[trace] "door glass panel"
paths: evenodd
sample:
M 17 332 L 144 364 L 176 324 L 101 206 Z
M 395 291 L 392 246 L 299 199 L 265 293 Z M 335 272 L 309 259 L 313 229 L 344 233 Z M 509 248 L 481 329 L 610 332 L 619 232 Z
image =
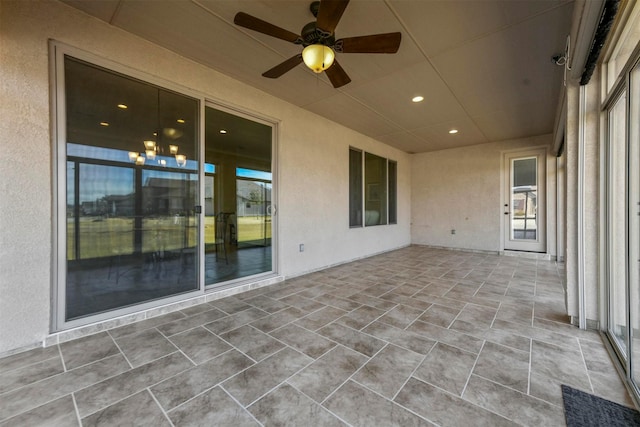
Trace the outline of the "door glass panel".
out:
M 511 239 L 518 240 L 538 240 L 537 231 L 538 227 L 537 212 L 537 198 L 538 194 L 537 183 L 537 157 L 522 159 L 516 159 L 512 161 L 511 211 L 510 224 Z
M 632 323 L 630 352 L 631 364 L 631 377 L 636 386 L 640 385 L 640 65 L 637 65 L 631 74 L 630 98 L 629 149 L 629 179 L 630 187 L 629 196 L 630 200 L 629 247 L 629 280 L 630 318 Z
M 198 289 L 196 253 L 198 224 L 194 212 L 197 201 L 197 158 L 198 100 L 181 95 L 65 56 L 66 145 L 67 209 L 66 243 L 67 248 L 64 321 L 69 321 L 103 312 L 193 291 Z
M 272 127 L 207 106 L 205 110 L 205 186 L 205 284 L 211 285 L 272 271 L 272 173 L 271 169 Z
M 628 327 L 627 320 L 627 278 L 626 271 L 627 249 L 626 245 L 627 193 L 627 160 L 625 127 L 626 117 L 626 94 L 623 94 L 609 111 L 609 204 L 608 208 L 609 242 L 609 311 L 610 315 L 609 330 L 618 348 L 626 358 Z

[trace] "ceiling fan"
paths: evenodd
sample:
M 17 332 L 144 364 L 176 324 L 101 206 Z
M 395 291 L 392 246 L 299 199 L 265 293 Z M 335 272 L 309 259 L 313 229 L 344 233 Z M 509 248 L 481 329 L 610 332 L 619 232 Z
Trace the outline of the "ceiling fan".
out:
M 267 35 L 300 45 L 304 47 L 302 53 L 294 56 L 279 64 L 262 74 L 265 78 L 277 78 L 281 76 L 303 62 L 316 73 L 325 72 L 335 89 L 348 84 L 351 80 L 345 71 L 335 59 L 335 52 L 342 53 L 397 53 L 401 40 L 401 33 L 397 32 L 345 38 L 336 40 L 334 31 L 350 0 L 323 0 L 311 2 L 310 9 L 316 20 L 305 25 L 299 35 L 242 12 L 237 13 L 234 19 L 235 24 Z

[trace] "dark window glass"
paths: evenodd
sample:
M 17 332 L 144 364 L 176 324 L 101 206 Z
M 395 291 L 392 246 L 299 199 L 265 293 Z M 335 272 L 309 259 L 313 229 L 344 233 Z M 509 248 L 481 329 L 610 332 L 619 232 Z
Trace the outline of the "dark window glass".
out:
M 389 191 L 388 204 L 389 214 L 388 212 L 389 220 L 390 224 L 397 224 L 397 163 L 389 160 L 388 165 L 389 183 L 388 187 Z
M 387 159 L 369 153 L 365 153 L 365 186 L 366 190 L 365 201 L 365 225 L 367 226 L 387 224 Z
M 362 194 L 363 187 L 362 182 L 363 177 L 362 164 L 362 152 L 357 150 L 349 149 L 349 223 L 350 227 L 359 227 L 363 225 L 362 204 L 363 199 Z
M 198 100 L 65 56 L 67 233 L 66 321 L 191 291 L 198 289 L 196 253 L 197 241 L 197 219 L 194 210 L 198 200 L 197 182 L 198 176 L 197 150 L 199 106 Z

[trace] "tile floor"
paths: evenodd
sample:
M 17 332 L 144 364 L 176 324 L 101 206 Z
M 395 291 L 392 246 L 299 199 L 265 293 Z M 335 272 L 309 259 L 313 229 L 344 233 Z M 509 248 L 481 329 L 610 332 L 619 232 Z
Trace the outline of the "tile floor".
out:
M 179 426 L 197 425 L 378 426 L 441 425 L 445 426 L 564 425 L 560 384 L 566 384 L 624 404 L 632 405 L 598 334 L 571 327 L 563 313 L 562 272 L 554 262 L 450 251 L 414 246 L 286 281 L 279 284 L 175 312 L 44 349 L 38 349 L 0 359 L 0 426 L 48 425 Z

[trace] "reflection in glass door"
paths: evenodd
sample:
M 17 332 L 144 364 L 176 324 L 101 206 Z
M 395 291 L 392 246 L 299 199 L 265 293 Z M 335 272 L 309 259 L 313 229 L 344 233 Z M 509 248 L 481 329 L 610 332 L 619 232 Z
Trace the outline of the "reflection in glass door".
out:
M 239 248 L 246 248 L 254 246 L 267 247 L 271 245 L 271 193 L 272 188 L 271 173 L 253 170 L 237 168 L 237 207 L 236 211 L 237 223 L 237 244 Z
M 198 202 L 198 166 L 197 153 L 199 105 L 198 100 L 95 66 L 64 55 L 64 78 L 65 120 L 64 144 L 60 150 L 66 166 L 66 195 L 58 212 L 61 218 L 66 218 L 66 230 L 60 235 L 66 242 L 66 255 L 59 279 L 61 296 L 57 319 L 58 328 L 87 322 L 86 318 L 101 315 L 105 318 L 113 315 L 104 313 L 199 290 L 197 252 L 198 220 L 196 209 Z
M 272 130 L 271 126 L 226 112 L 207 105 L 205 111 L 205 241 L 205 285 L 213 285 L 273 271 L 272 242 Z

